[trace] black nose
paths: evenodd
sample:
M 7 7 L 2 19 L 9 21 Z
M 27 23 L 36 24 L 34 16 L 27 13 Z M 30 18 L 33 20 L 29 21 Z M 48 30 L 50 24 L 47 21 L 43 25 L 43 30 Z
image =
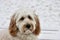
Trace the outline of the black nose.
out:
M 29 29 L 31 25 L 29 24 L 28 24 L 25 26 Z

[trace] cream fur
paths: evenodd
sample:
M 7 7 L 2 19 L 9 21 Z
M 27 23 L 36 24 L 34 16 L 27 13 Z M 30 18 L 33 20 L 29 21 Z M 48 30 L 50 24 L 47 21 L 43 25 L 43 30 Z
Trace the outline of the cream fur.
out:
M 20 32 L 18 32 L 16 37 L 12 36 L 11 35 L 9 32 L 9 30 L 1 30 L 0 33 L 0 40 L 37 40 L 37 36 L 31 32 L 33 32 L 36 28 L 35 25 L 36 23 L 34 18 L 35 14 L 34 11 L 33 11 L 29 9 L 22 9 L 15 12 L 14 20 L 15 18 L 16 20 L 16 25 L 18 28 Z M 28 30 L 26 32 L 27 35 L 24 34 L 22 30 L 23 30 L 22 27 L 23 29 L 23 25 L 27 24 L 25 23 L 31 23 L 33 26 L 33 30 L 32 31 Z M 27 18 L 23 21 L 22 22 L 18 22 L 18 20 L 21 19 L 19 18 L 23 16 Z M 33 20 L 29 20 L 27 17 L 27 15 L 30 15 L 31 16 Z M 31 34 L 28 35 L 28 33 L 31 33 Z

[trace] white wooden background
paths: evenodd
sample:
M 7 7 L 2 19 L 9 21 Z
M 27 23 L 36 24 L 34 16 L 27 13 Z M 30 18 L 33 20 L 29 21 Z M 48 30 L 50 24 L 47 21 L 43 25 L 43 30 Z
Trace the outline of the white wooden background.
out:
M 60 0 L 0 0 L 0 30 L 3 29 L 8 28 L 10 20 L 11 15 L 16 11 L 14 10 L 16 10 L 22 7 L 26 7 L 31 8 L 36 10 L 38 17 L 39 15 L 41 26 L 41 31 L 42 29 L 41 33 L 38 38 L 41 40 L 60 40 Z

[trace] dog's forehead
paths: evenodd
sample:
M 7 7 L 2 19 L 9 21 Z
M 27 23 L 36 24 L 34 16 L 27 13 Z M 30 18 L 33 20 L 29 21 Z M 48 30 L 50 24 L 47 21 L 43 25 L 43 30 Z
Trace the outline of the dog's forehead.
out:
M 17 11 L 16 12 L 15 19 L 17 19 L 17 21 L 22 17 L 28 17 L 29 14 L 34 20 L 34 13 L 35 15 L 34 11 L 30 10 L 19 10 Z
M 21 11 L 18 11 L 17 14 L 19 16 L 26 16 L 30 15 L 30 16 L 34 15 L 34 12 L 29 10 L 25 10 Z
M 23 17 L 21 16 L 26 17 L 29 15 L 32 16 L 34 15 L 31 13 L 21 13 L 20 12 L 19 17 Z

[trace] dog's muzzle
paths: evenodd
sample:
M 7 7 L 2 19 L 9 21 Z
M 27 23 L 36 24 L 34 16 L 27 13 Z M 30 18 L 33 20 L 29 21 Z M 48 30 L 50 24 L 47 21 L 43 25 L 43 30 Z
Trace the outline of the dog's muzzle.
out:
M 23 25 L 23 34 L 31 34 L 33 30 L 33 28 L 34 28 L 32 23 L 27 23 Z

